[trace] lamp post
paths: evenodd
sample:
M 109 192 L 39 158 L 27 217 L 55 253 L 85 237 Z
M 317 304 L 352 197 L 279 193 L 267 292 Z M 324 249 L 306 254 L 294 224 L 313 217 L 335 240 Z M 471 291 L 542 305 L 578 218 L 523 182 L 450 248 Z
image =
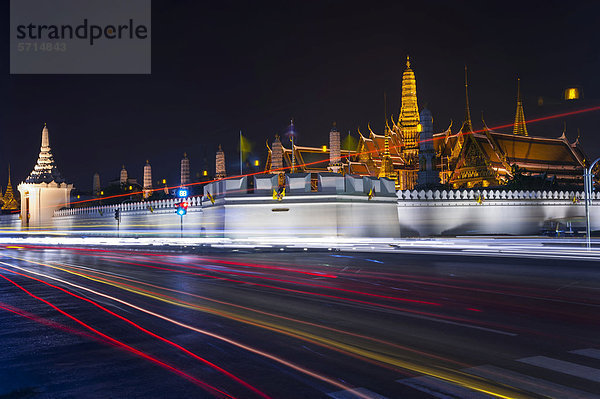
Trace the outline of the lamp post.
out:
M 591 203 L 591 197 L 593 189 L 593 178 L 592 171 L 594 167 L 600 160 L 598 157 L 588 168 L 584 168 L 584 180 L 585 200 L 586 222 L 586 235 L 587 249 L 590 250 L 591 248 L 591 236 L 590 215 L 589 215 Z
M 121 223 L 122 211 L 121 207 L 126 203 L 129 202 L 133 203 L 134 202 L 130 199 L 127 200 L 123 201 L 119 204 L 119 205 L 115 210 L 114 216 L 117 221 L 117 238 L 119 238 L 120 224 Z

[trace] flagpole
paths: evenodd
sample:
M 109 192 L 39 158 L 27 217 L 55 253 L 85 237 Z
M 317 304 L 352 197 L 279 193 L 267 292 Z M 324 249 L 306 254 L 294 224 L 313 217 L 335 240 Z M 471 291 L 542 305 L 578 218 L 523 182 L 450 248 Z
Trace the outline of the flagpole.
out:
M 240 177 L 243 173 L 242 164 L 242 132 L 240 129 Z

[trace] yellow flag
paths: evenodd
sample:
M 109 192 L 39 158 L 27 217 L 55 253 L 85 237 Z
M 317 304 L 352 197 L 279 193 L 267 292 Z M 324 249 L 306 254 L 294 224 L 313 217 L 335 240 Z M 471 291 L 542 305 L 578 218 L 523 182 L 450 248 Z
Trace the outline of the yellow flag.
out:
M 239 149 L 242 155 L 242 158 L 245 160 L 248 154 L 250 154 L 252 150 L 252 144 L 247 138 L 240 134 L 240 142 Z

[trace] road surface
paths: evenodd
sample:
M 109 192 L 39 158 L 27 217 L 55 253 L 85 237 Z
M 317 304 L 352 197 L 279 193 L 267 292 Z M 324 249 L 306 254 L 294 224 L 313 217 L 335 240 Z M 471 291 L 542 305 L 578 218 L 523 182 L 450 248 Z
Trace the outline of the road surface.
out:
M 0 250 L 0 398 L 194 398 L 215 397 L 256 398 L 454 398 L 517 397 L 600 398 L 600 264 L 593 261 L 437 254 L 315 252 L 311 251 L 268 251 L 177 252 L 98 248 L 63 248 L 3 245 Z

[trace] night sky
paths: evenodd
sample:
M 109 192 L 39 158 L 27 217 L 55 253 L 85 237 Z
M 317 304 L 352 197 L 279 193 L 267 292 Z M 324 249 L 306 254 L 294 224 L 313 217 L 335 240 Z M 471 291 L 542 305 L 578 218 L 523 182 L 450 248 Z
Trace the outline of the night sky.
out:
M 562 2 L 482 2 L 436 1 L 390 2 L 306 1 L 269 3 L 247 2 L 152 1 L 152 75 L 8 75 L 9 2 L 2 3 L 4 37 L 0 65 L 2 95 L 0 107 L 0 186 L 5 189 L 7 163 L 12 164 L 13 185 L 27 177 L 37 159 L 43 122 L 48 124 L 53 152 L 61 173 L 83 191 L 91 188 L 93 172 L 99 171 L 103 185 L 117 177 L 123 162 L 131 175 L 141 181 L 143 164 L 149 158 L 155 179 L 166 177 L 171 185 L 179 181 L 179 161 L 184 151 L 189 154 L 193 174 L 207 167 L 214 170 L 214 153 L 219 143 L 226 149 L 229 173 L 237 172 L 237 140 L 240 128 L 254 144 L 255 157 L 263 163 L 266 156 L 265 141 L 284 131 L 292 117 L 295 121 L 299 145 L 328 145 L 328 132 L 334 120 L 344 135 L 360 126 L 364 132 L 369 121 L 374 129 L 382 128 L 384 115 L 383 92 L 387 93 L 389 113 L 398 114 L 400 103 L 401 79 L 408 53 L 416 76 L 419 107 L 426 105 L 434 115 L 434 131 L 444 131 L 452 118 L 456 132 L 464 116 L 464 65 L 468 64 L 471 108 L 475 128 L 480 128 L 482 110 L 489 127 L 512 122 L 514 118 L 517 74 L 521 77 L 526 119 L 530 119 L 568 110 L 600 105 L 600 31 L 598 27 L 599 3 Z M 566 120 L 568 137 L 574 141 L 580 128 L 585 151 L 591 157 L 600 156 L 600 138 L 597 132 L 600 111 L 584 115 L 528 125 L 530 135 L 558 137 Z M 586 99 L 576 104 L 561 104 L 562 90 L 571 85 L 581 85 Z M 538 106 L 539 97 L 544 96 L 545 106 Z

